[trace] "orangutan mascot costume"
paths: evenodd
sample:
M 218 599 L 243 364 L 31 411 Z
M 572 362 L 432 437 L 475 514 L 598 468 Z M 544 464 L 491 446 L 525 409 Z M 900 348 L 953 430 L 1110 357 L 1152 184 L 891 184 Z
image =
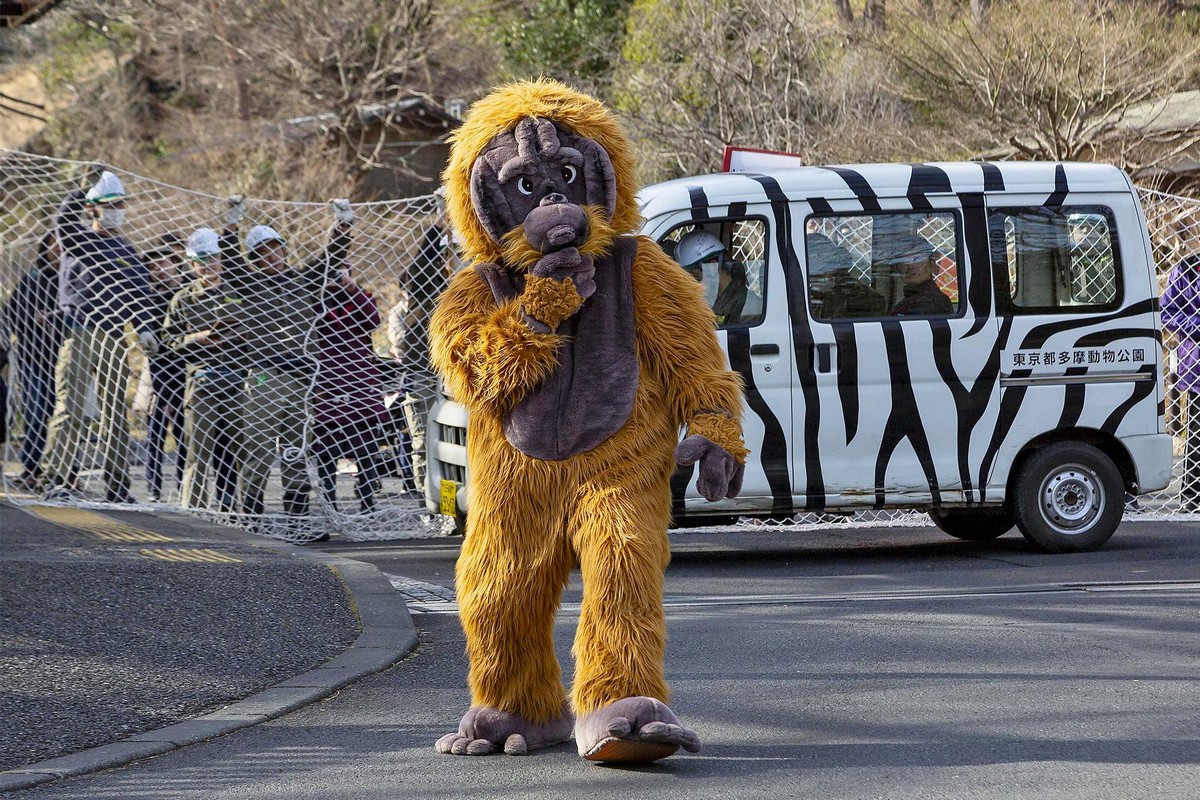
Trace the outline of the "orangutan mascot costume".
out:
M 663 669 L 665 629 L 661 587 L 669 555 L 670 476 L 676 464 L 700 464 L 699 490 L 709 501 L 737 495 L 746 454 L 740 427 L 742 400 L 740 376 L 728 370 L 700 285 L 651 240 L 635 235 L 639 226 L 633 156 L 622 127 L 600 102 L 556 82 L 541 80 L 506 85 L 475 104 L 455 136 L 444 178 L 447 212 L 470 266 L 454 276 L 432 319 L 432 359 L 451 395 L 470 410 L 468 522 L 456 573 L 457 597 L 469 655 L 472 704 L 456 731 L 437 741 L 438 751 L 459 755 L 520 754 L 574 737 L 582 757 L 603 762 L 647 762 L 699 747 L 698 737 L 671 712 Z M 580 567 L 585 592 L 573 650 L 577 670 L 568 702 L 551 636 L 560 595 L 574 566 Z

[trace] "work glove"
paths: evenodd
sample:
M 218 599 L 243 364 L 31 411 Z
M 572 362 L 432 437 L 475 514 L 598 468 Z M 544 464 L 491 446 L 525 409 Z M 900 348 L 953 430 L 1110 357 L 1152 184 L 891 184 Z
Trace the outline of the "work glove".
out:
M 227 207 L 224 222 L 227 227 L 236 227 L 244 216 L 246 209 L 246 199 L 244 195 L 236 194 L 230 196 L 227 200 Z
M 353 222 L 355 218 L 355 213 L 348 199 L 331 199 L 330 204 L 333 210 L 336 222 L 340 225 L 349 224 Z
M 744 475 L 744 464 L 739 463 L 727 450 L 704 436 L 692 435 L 685 438 L 675 449 L 675 461 L 682 466 L 689 467 L 700 461 L 700 473 L 696 488 L 706 500 L 713 502 L 727 497 L 732 498 L 736 497 L 740 491 Z
M 153 358 L 157 353 L 159 349 L 159 343 L 157 338 L 154 333 L 148 330 L 139 332 L 138 337 L 141 346 L 145 354 L 149 358 Z

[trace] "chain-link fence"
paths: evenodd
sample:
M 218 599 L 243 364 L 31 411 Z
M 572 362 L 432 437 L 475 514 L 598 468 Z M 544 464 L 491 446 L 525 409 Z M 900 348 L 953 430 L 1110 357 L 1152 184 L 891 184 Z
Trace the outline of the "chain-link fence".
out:
M 444 527 L 423 511 L 424 422 L 435 388 L 426 364 L 428 315 L 451 270 L 453 256 L 436 196 L 352 205 L 339 213 L 354 220 L 340 226 L 330 204 L 248 200 L 239 224 L 231 226 L 229 201 L 113 169 L 127 191 L 123 224 L 115 229 L 147 270 L 93 268 L 131 258 L 106 231 L 105 211 L 118 203 L 66 203 L 71 191 L 97 181 L 93 166 L 0 149 L 0 294 L 4 299 L 2 339 L 9 356 L 3 487 L 9 498 L 81 505 L 123 503 L 186 508 L 299 542 L 337 531 L 350 540 L 434 535 Z M 1129 502 L 1130 516 L 1157 519 L 1192 510 L 1200 496 L 1200 283 L 1200 200 L 1142 190 L 1164 298 L 1167 424 L 1176 441 L 1175 479 L 1167 490 Z M 1086 215 L 1071 221 L 1072 292 L 1082 298 L 1104 298 L 1111 269 L 1104 218 Z M 870 511 L 851 515 L 799 515 L 788 523 L 801 526 L 926 524 L 925 514 Z M 746 226 L 732 233 L 738 260 L 761 262 L 762 232 Z M 187 237 L 203 226 L 214 230 L 207 247 L 196 240 L 188 257 Z M 920 234 L 932 242 L 949 235 L 932 222 Z M 61 270 L 70 272 L 69 297 L 60 297 Z M 853 245 L 855 231 L 838 230 L 839 241 Z M 1174 269 L 1188 257 L 1191 269 Z
M 452 256 L 436 196 L 333 208 L 330 204 L 247 200 L 239 223 L 229 201 L 113 169 L 127 196 L 87 201 L 78 187 L 97 184 L 98 167 L 0 149 L 0 294 L 5 300 L 2 339 L 9 356 L 9 392 L 3 485 L 9 498 L 78 504 L 133 503 L 178 506 L 240 522 L 270 535 L 304 542 L 335 530 L 352 539 L 431 535 L 441 527 L 424 512 L 422 440 L 435 385 L 427 367 L 427 314 L 448 279 Z M 188 239 L 200 227 L 213 232 Z

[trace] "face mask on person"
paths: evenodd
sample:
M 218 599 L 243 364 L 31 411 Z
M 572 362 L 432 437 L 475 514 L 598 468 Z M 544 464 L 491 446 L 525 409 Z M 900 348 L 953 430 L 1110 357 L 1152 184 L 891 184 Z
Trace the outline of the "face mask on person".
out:
M 99 219 L 101 227 L 107 230 L 114 230 L 124 225 L 126 221 L 125 210 L 118 208 L 102 208 Z
M 704 290 L 705 300 L 710 307 L 714 304 L 718 296 L 719 280 L 719 270 L 717 261 L 709 261 L 700 265 L 703 272 L 703 276 L 700 281 Z

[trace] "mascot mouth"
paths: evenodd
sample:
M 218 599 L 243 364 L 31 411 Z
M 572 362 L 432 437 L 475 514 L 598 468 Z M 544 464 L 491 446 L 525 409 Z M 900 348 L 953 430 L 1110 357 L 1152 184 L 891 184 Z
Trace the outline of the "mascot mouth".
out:
M 578 205 L 565 202 L 556 202 L 548 203 L 543 200 L 543 204 L 532 210 L 524 220 L 525 236 L 533 248 L 543 254 L 567 247 L 581 247 L 587 242 L 591 227 L 587 211 Z
M 576 206 L 572 204 L 561 204 L 561 207 L 574 210 L 566 212 L 572 219 L 547 226 L 541 236 L 548 240 L 551 233 L 558 227 L 569 228 L 572 238 L 565 244 L 548 244 L 546 250 L 539 249 L 531 240 L 528 230 L 529 218 L 548 207 L 540 207 L 528 216 L 526 221 L 505 234 L 501 242 L 503 264 L 511 269 L 523 272 L 539 260 L 545 253 L 570 247 L 577 247 L 581 253 L 597 258 L 604 257 L 610 250 L 617 235 L 608 220 L 606 211 L 598 206 Z M 582 223 L 574 216 L 575 211 L 582 214 L 584 219 Z

